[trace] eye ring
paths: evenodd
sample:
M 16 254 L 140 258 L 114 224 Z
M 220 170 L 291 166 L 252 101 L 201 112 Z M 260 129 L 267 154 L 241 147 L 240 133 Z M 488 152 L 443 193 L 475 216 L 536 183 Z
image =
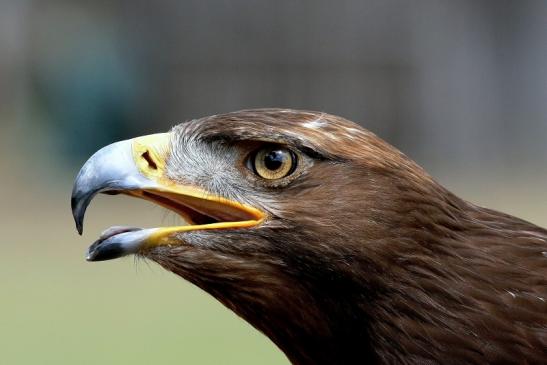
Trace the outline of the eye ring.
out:
M 252 155 L 250 161 L 254 173 L 260 177 L 267 180 L 277 180 L 291 175 L 295 170 L 297 166 L 297 155 L 291 150 L 283 146 L 269 145 L 261 148 Z

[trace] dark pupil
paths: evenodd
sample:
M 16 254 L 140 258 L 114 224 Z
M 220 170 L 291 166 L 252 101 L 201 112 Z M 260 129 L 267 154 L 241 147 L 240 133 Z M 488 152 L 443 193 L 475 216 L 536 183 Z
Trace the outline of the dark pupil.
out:
M 279 169 L 282 165 L 284 161 L 284 157 L 285 157 L 283 152 L 278 150 L 274 150 L 265 155 L 264 160 L 264 164 L 267 169 L 274 171 Z

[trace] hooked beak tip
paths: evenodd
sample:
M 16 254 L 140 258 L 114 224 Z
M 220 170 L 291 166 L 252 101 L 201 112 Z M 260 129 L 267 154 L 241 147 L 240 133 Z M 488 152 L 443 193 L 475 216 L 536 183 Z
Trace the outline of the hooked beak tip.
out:
M 83 220 L 84 216 L 82 207 L 81 200 L 77 198 L 74 192 L 71 198 L 71 205 L 73 218 L 75 222 L 76 228 L 79 235 L 83 235 Z
M 77 231 L 80 236 L 83 234 L 83 225 L 78 223 L 76 223 L 76 225 Z

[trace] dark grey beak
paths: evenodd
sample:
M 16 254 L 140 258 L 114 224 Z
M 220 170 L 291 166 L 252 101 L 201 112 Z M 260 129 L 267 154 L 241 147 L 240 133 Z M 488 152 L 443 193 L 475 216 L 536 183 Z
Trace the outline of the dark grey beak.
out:
M 132 145 L 132 140 L 126 140 L 109 145 L 96 152 L 84 165 L 77 176 L 72 190 L 71 203 L 73 217 L 79 234 L 82 234 L 85 212 L 93 197 L 100 192 L 107 193 L 125 192 L 129 191 L 156 187 L 157 183 L 147 178 L 140 173 L 134 161 Z M 105 231 L 98 240 L 89 247 L 86 257 L 87 261 L 99 261 L 112 259 L 137 252 L 140 247 L 145 243 L 147 238 L 156 229 L 142 229 L 130 227 L 114 227 Z
M 71 202 L 72 212 L 78 233 L 82 235 L 83 229 L 83 223 L 86 209 L 95 195 L 101 192 L 110 193 L 146 188 L 156 186 L 155 182 L 141 175 L 134 161 L 132 153 L 132 140 L 125 140 L 127 141 L 116 142 L 101 149 L 97 152 L 86 162 L 77 175 L 72 191 Z

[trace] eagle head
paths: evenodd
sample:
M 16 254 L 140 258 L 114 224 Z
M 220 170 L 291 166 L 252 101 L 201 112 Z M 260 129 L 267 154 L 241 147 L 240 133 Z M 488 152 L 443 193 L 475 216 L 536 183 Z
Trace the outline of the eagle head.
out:
M 150 228 L 111 227 L 88 249 L 88 261 L 99 261 L 135 254 L 155 262 L 205 290 L 265 334 L 280 347 L 294 364 L 340 364 L 372 362 L 433 363 L 438 360 L 470 362 L 501 359 L 530 348 L 545 351 L 547 306 L 539 298 L 546 298 L 545 259 L 540 253 L 546 250 L 545 231 L 528 223 L 471 205 L 448 192 L 401 152 L 351 121 L 325 113 L 277 109 L 259 109 L 217 115 L 182 123 L 169 132 L 131 139 L 103 147 L 86 162 L 77 177 L 72 194 L 72 210 L 81 234 L 86 207 L 97 193 L 123 194 L 151 201 L 178 213 L 187 224 L 179 226 Z M 522 324 L 503 311 L 512 307 L 506 292 L 517 293 L 523 285 L 523 275 L 534 284 L 521 298 L 530 314 L 544 309 L 542 321 L 531 315 Z M 511 254 L 530 264 L 530 270 L 504 265 L 502 236 L 511 236 L 512 226 L 526 232 L 522 248 L 511 246 Z M 505 275 L 511 279 L 502 284 L 495 275 Z

